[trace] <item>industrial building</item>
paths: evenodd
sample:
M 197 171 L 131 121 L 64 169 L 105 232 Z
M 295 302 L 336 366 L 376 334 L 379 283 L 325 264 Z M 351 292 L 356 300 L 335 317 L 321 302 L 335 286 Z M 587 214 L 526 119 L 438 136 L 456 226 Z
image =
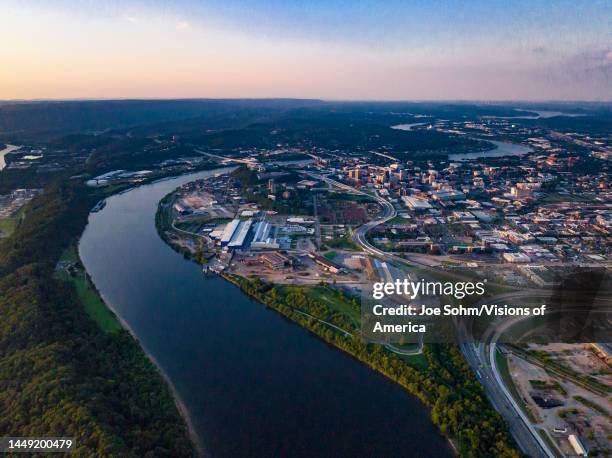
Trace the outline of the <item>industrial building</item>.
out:
M 402 196 L 402 200 L 406 206 L 415 211 L 423 211 L 428 210 L 432 208 L 431 204 L 425 199 L 421 199 L 416 197 L 410 196 Z
M 250 246 L 252 250 L 269 249 L 279 249 L 279 244 L 275 237 L 271 236 L 271 232 L 273 228 L 269 222 L 261 221 L 254 224 L 254 236 Z
M 465 198 L 465 193 L 452 189 L 445 189 L 443 190 L 436 191 L 431 194 L 433 200 L 438 201 L 453 201 L 460 200 Z
M 232 238 L 237 228 L 240 223 L 240 219 L 235 219 L 228 223 L 223 231 L 220 241 L 221 246 L 227 246 Z
M 344 269 L 339 265 L 328 259 L 313 252 L 311 252 L 307 255 L 317 264 L 325 270 L 333 274 L 339 273 Z
M 272 252 L 261 255 L 259 259 L 263 263 L 269 268 L 274 270 L 278 270 L 284 268 L 289 262 L 289 258 L 279 253 L 275 252 Z
M 576 455 L 586 457 L 588 456 L 588 452 L 586 448 L 583 444 L 581 440 L 575 435 L 571 433 L 568 438 L 569 441 L 576 454 Z
M 240 221 L 233 233 L 231 238 L 227 245 L 230 248 L 242 248 L 244 245 L 250 229 L 252 224 L 252 219 L 249 219 L 245 221 Z
M 502 256 L 504 260 L 510 263 L 527 263 L 531 261 L 530 257 L 522 253 L 504 253 Z

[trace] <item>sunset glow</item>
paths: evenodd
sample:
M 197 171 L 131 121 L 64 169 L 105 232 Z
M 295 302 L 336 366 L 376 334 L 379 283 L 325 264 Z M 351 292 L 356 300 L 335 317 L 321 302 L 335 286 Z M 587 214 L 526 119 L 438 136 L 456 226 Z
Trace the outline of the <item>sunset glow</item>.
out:
M 610 41 L 610 2 L 581 2 L 514 1 L 511 12 L 500 2 L 417 2 L 389 2 L 383 11 L 375 2 L 313 2 L 290 6 L 283 2 L 233 1 L 225 2 L 131 2 L 13 1 L 3 2 L 0 24 L 4 40 L 0 50 L 0 99 L 63 98 L 231 97 L 292 97 L 342 99 L 562 99 L 609 100 L 612 90 L 612 47 Z

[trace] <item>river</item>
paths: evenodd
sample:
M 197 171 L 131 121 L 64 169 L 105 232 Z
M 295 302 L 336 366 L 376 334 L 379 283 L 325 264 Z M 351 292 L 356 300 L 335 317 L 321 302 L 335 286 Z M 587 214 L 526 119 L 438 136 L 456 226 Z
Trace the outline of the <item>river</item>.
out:
M 453 456 L 449 444 L 430 422 L 428 411 L 402 388 L 256 302 L 249 299 L 236 287 L 217 277 L 204 277 L 199 267 L 175 252 L 158 237 L 154 224 L 157 203 L 164 195 L 187 181 L 212 175 L 214 170 L 145 185 L 109 198 L 104 209 L 91 215 L 79 245 L 82 261 L 103 297 L 167 376 L 186 411 L 195 434 L 208 455 L 216 457 L 292 457 L 389 457 L 394 456 L 444 457 Z
M 7 144 L 3 149 L 0 149 L 0 171 L 4 169 L 6 166 L 5 156 L 10 153 L 20 148 L 20 146 L 11 145 Z
M 411 131 L 413 127 L 429 124 L 428 122 L 415 122 L 417 123 L 400 124 L 391 126 L 391 129 L 407 131 Z
M 482 139 L 495 145 L 495 148 L 488 150 L 469 153 L 449 154 L 448 158 L 452 161 L 458 161 L 476 159 L 486 157 L 520 156 L 533 152 L 531 148 L 520 144 L 508 142 L 490 140 L 488 139 Z M 475 138 L 477 140 L 481 140 L 476 138 Z
M 483 116 L 483 118 L 496 119 L 533 119 L 531 120 L 540 119 L 546 119 L 556 117 L 581 117 L 586 116 L 586 114 L 578 113 L 572 113 L 556 111 L 544 110 L 535 110 L 526 108 L 522 109 L 515 108 L 514 110 L 519 111 L 526 111 L 536 113 L 536 115 L 524 115 L 518 114 L 514 116 L 497 116 L 493 115 Z
M 523 145 L 507 142 L 486 139 L 472 138 L 475 140 L 485 140 L 493 144 L 495 147 L 489 150 L 467 153 L 449 154 L 448 159 L 452 161 L 459 161 L 475 159 L 487 157 L 518 156 L 532 152 L 532 149 Z M 429 124 L 426 122 L 416 122 L 418 123 L 401 124 L 390 126 L 393 129 L 407 131 L 411 131 L 413 127 Z

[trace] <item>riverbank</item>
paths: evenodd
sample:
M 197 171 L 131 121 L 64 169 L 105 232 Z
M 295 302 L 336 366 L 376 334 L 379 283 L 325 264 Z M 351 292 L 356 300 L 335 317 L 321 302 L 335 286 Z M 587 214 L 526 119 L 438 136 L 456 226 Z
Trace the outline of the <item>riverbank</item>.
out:
M 494 148 L 480 151 L 466 153 L 450 154 L 447 158 L 452 161 L 460 161 L 477 159 L 482 158 L 487 158 L 511 156 L 521 156 L 534 152 L 531 148 L 518 143 L 511 143 L 511 142 L 486 139 L 486 141 L 494 145 Z M 483 140 L 485 139 L 474 137 L 470 137 L 476 140 Z
M 56 265 L 62 254 L 78 237 L 85 227 L 90 209 L 101 196 L 74 181 L 50 187 L 28 204 L 26 217 L 15 232 L 0 243 L 0 305 L 3 311 L 4 325 L 0 327 L 0 358 L 12 364 L 3 364 L 0 379 L 12 382 L 1 386 L 5 396 L 0 404 L 4 427 L 11 433 L 24 436 L 34 431 L 44 436 L 65 436 L 68 430 L 75 439 L 78 447 L 73 451 L 80 456 L 143 456 L 155 450 L 159 453 L 187 457 L 193 456 L 193 446 L 189 439 L 188 430 L 169 388 L 155 366 L 128 331 L 107 332 L 88 314 L 75 287 L 56 278 Z M 33 368 L 24 372 L 23 367 Z
M 453 445 L 453 449 L 461 455 L 472 453 L 485 455 L 493 452 L 516 453 L 506 427 L 501 418 L 488 403 L 480 385 L 455 346 L 447 345 L 428 346 L 424 351 L 426 364 L 411 364 L 410 357 L 402 357 L 387 351 L 382 346 L 363 342 L 358 331 L 352 335 L 337 330 L 355 329 L 354 319 L 340 312 L 351 308 L 348 297 L 343 299 L 346 303 L 344 307 L 333 309 L 297 288 L 275 286 L 256 280 L 250 280 L 223 271 L 221 277 L 239 287 L 243 293 L 270 308 L 309 331 L 327 343 L 341 350 L 404 388 L 430 409 L 430 419 Z M 158 203 L 155 219 L 157 232 L 168 245 L 185 256 L 190 257 L 168 240 L 165 233 L 168 223 L 164 210 L 168 208 L 172 191 Z M 469 442 L 469 432 L 483 424 L 488 425 L 489 431 L 483 432 L 483 437 L 496 438 L 490 442 L 485 439 L 477 445 Z M 457 409 L 466 403 L 473 404 L 472 415 L 457 418 Z M 444 380 L 448 373 L 457 375 L 452 381 Z
M 260 305 L 227 281 L 215 275 L 203 275 L 201 267 L 178 254 L 161 239 L 154 224 L 159 201 L 174 189 L 196 179 L 215 176 L 213 171 L 139 187 L 108 199 L 104 209 L 92 215 L 79 245 L 81 257 L 96 286 L 118 315 L 128 323 L 146 351 L 152 354 L 173 382 L 187 409 L 199 436 L 212 456 L 287 456 L 318 457 L 393 456 L 397 449 L 414 449 L 428 456 L 452 457 L 447 442 L 432 425 L 425 407 L 405 390 L 344 352 L 330 351 L 330 346 L 300 326 L 288 325 L 289 320 Z M 368 400 L 356 409 L 355 400 Z
M 117 315 L 110 304 L 105 301 L 91 280 L 85 269 L 75 246 L 71 244 L 60 258 L 56 270 L 56 274 L 59 279 L 72 285 L 76 291 L 81 304 L 92 320 L 94 320 L 103 331 L 112 334 L 124 331 L 128 331 L 136 343 L 139 340 L 127 322 Z M 190 438 L 194 445 L 198 456 L 204 457 L 208 455 L 196 432 L 186 407 L 170 378 L 151 353 L 141 346 L 142 351 L 156 368 L 159 374 L 163 378 L 171 392 L 178 410 L 186 424 Z
M 319 302 L 309 301 L 307 297 L 296 298 L 292 295 L 283 295 L 280 288 L 257 281 L 222 272 L 221 276 L 241 289 L 244 293 L 303 327 L 329 344 L 352 356 L 371 369 L 378 372 L 407 390 L 431 410 L 431 420 L 447 438 L 453 449 L 458 455 L 492 456 L 493 453 L 505 456 L 519 456 L 503 421 L 484 399 L 484 393 L 454 345 L 429 345 L 425 351 L 428 363 L 427 369 L 420 371 L 399 356 L 385 351 L 382 346 L 363 342 L 358 333 L 351 335 L 335 329 L 347 329 L 350 323 L 332 313 L 324 318 L 334 320 L 331 327 L 326 325 L 320 318 L 309 313 L 321 313 L 321 307 L 326 307 Z M 484 422 L 488 422 L 491 431 L 482 431 L 481 443 L 468 445 L 466 434 L 479 426 L 485 429 Z M 464 380 L 455 379 L 456 384 L 452 387 L 444 383 L 436 384 L 445 371 L 461 371 Z M 460 419 L 454 416 L 456 407 L 467 403 L 478 403 L 478 408 L 471 409 L 471 415 Z M 452 401 L 451 389 L 457 392 L 465 391 L 470 396 L 461 396 Z M 301 305 L 300 310 L 294 306 L 295 301 Z M 488 442 L 487 438 L 495 437 L 495 441 Z

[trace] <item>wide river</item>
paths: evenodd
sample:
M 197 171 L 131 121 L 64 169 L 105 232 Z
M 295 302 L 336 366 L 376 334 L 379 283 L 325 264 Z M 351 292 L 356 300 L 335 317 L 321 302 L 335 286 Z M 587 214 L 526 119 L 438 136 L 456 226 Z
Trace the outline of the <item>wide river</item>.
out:
M 157 203 L 164 195 L 186 182 L 211 175 L 212 171 L 183 176 L 143 186 L 109 198 L 103 211 L 92 213 L 79 245 L 81 259 L 103 297 L 167 376 L 186 410 L 197 439 L 206 454 L 215 457 L 395 457 L 403 456 L 440 457 L 453 456 L 449 444 L 430 423 L 428 411 L 403 389 L 260 304 L 247 298 L 238 288 L 217 277 L 205 277 L 198 266 L 175 252 L 158 237 L 154 224 Z
M 496 147 L 490 150 L 469 153 L 449 154 L 448 158 L 452 161 L 460 161 L 467 160 L 490 157 L 517 156 L 521 156 L 533 152 L 531 148 L 520 144 L 486 139 L 482 139 L 491 143 Z
M 484 151 L 480 151 L 469 153 L 448 154 L 448 158 L 452 161 L 459 161 L 490 157 L 519 156 L 530 153 L 534 150 L 530 148 L 520 144 L 508 142 L 491 140 L 484 138 L 472 138 L 475 140 L 485 140 L 494 145 L 494 148 Z M 426 122 L 415 122 L 417 123 L 402 124 L 391 126 L 392 129 L 407 131 L 411 131 L 413 127 L 429 124 Z

